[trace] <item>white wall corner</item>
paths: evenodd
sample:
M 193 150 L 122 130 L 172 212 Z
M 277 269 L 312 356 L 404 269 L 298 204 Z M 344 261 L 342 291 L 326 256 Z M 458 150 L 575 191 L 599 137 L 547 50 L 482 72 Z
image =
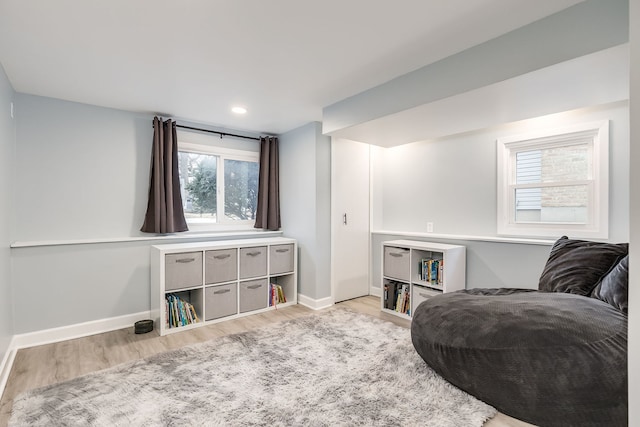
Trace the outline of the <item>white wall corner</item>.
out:
M 330 307 L 334 304 L 332 297 L 328 297 L 319 299 L 314 299 L 304 295 L 298 293 L 298 303 L 313 310 L 318 310 Z

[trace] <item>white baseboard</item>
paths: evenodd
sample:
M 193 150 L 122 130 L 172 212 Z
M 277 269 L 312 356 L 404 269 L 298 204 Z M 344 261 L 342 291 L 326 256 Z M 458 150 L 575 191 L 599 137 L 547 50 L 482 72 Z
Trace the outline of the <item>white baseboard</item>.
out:
M 1 398 L 5 389 L 9 376 L 17 350 L 14 344 L 15 336 L 13 336 L 11 340 L 0 365 L 0 398 Z
M 0 398 L 5 389 L 16 354 L 19 349 L 57 342 L 93 335 L 133 326 L 136 321 L 150 318 L 150 312 L 146 311 L 138 313 L 105 319 L 98 320 L 72 325 L 15 335 L 11 339 L 9 346 L 0 365 Z
M 21 334 L 14 335 L 14 348 L 17 349 L 52 343 L 103 333 L 132 326 L 136 321 L 150 318 L 150 312 L 146 311 L 138 313 L 103 319 L 72 325 Z
M 332 297 L 328 297 L 319 299 L 314 299 L 298 293 L 298 303 L 314 310 L 318 310 L 330 307 L 334 304 Z
M 381 289 L 380 287 L 376 287 L 370 286 L 369 295 L 379 297 L 383 296 L 382 295 Z

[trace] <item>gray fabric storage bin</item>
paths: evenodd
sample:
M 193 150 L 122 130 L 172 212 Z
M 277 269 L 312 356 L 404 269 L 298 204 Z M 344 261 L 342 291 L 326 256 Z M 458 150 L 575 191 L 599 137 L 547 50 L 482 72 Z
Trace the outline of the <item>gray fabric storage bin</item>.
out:
M 255 277 L 266 276 L 267 272 L 267 246 L 260 246 L 258 247 L 252 247 L 240 248 L 240 278 L 242 279 Z
M 237 255 L 237 251 L 236 247 L 231 249 L 211 250 L 205 252 L 205 284 L 221 283 L 236 280 L 238 275 Z
M 266 308 L 268 303 L 268 283 L 267 279 L 262 279 L 258 280 L 254 280 L 240 283 L 240 313 Z
M 412 290 L 411 299 L 412 305 L 411 312 L 412 316 L 415 312 L 415 309 L 424 301 L 432 297 L 443 294 L 443 292 L 438 290 L 422 286 L 417 285 L 413 285 Z
M 270 267 L 269 271 L 271 275 L 292 272 L 294 268 L 293 264 L 294 262 L 294 244 L 285 244 L 283 245 L 276 245 L 270 246 Z
M 386 246 L 384 248 L 384 266 L 383 275 L 386 277 L 390 277 L 409 282 L 410 278 L 410 251 L 409 249 Z
M 231 284 L 207 287 L 205 290 L 205 320 L 211 320 L 227 316 L 233 315 L 237 313 L 237 283 L 231 283 Z
M 202 285 L 202 267 L 203 263 L 202 256 L 202 252 L 187 252 L 189 253 L 169 254 L 165 254 L 165 290 L 169 291 Z

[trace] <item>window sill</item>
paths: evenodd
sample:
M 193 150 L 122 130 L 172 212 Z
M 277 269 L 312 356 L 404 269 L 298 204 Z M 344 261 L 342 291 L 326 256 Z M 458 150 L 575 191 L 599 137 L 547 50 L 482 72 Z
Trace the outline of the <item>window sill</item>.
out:
M 104 244 L 149 241 L 149 242 L 170 240 L 173 241 L 185 241 L 205 239 L 218 240 L 245 238 L 274 237 L 282 235 L 283 231 L 265 231 L 255 230 L 247 231 L 229 230 L 222 232 L 189 232 L 174 234 L 161 234 L 145 236 L 106 238 L 84 239 L 54 240 L 32 241 L 15 241 L 9 246 L 12 248 L 23 248 L 53 246 L 79 245 L 98 244 Z

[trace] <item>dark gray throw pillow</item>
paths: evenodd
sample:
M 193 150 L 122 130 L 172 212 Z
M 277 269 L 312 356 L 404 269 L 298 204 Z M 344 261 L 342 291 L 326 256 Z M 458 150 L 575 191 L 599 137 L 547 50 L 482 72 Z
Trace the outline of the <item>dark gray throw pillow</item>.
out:
M 612 269 L 615 264 L 628 253 L 628 243 L 613 244 L 571 239 L 564 235 L 554 243 L 548 259 L 539 281 L 539 290 L 550 292 L 559 292 L 577 294 L 585 296 L 590 295 L 593 290 L 603 276 Z
M 597 285 L 590 296 L 606 302 L 622 311 L 624 313 L 628 313 L 628 254 L 607 273 Z

